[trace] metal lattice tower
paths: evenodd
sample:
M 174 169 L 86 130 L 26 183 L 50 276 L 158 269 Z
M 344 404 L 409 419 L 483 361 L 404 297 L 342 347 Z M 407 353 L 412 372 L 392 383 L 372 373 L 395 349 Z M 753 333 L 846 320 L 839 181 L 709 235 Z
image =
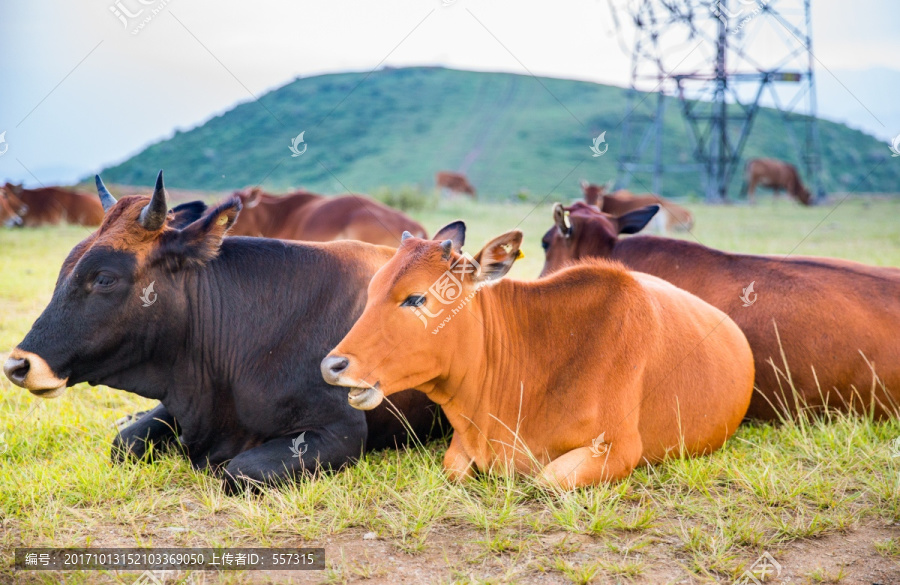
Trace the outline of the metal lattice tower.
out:
M 742 177 L 741 156 L 761 104 L 779 110 L 783 122 L 784 136 L 814 192 L 823 195 L 816 113 L 816 98 L 811 39 L 810 0 L 608 0 L 620 38 L 624 43 L 631 34 L 632 65 L 628 113 L 623 122 L 617 181 L 619 187 L 627 186 L 636 173 L 651 174 L 653 192 L 662 193 L 662 175 L 677 172 L 698 172 L 703 179 L 707 202 L 727 200 L 731 180 Z M 692 157 L 685 155 L 676 163 L 663 165 L 664 114 L 676 102 L 692 141 Z

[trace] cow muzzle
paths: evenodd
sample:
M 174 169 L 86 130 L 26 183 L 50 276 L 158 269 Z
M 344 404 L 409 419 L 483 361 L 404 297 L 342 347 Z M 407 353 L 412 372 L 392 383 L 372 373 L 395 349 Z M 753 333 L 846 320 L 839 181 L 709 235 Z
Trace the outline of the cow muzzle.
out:
M 348 401 L 351 406 L 359 410 L 370 410 L 375 408 L 382 402 L 384 395 L 378 382 L 372 385 L 359 380 L 354 380 L 345 374 L 350 365 L 349 359 L 342 356 L 332 355 L 324 358 L 321 364 L 321 372 L 324 380 L 329 384 L 351 388 L 348 395 Z
M 36 354 L 15 348 L 5 363 L 3 369 L 5 375 L 15 384 L 28 390 L 34 395 L 44 398 L 54 398 L 62 395 L 66 387 L 67 379 L 58 378 L 45 360 Z

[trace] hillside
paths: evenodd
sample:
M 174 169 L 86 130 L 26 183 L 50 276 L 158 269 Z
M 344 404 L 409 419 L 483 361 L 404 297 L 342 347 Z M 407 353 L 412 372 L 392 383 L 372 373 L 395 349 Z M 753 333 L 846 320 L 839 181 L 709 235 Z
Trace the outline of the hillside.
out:
M 575 193 L 580 178 L 603 183 L 614 176 L 617 142 L 626 108 L 625 89 L 583 82 L 498 73 L 484 73 L 422 67 L 378 70 L 365 79 L 365 73 L 342 73 L 299 79 L 209 120 L 200 126 L 153 145 L 125 161 L 103 171 L 106 182 L 149 185 L 160 167 L 165 169 L 171 185 L 187 189 L 227 190 L 260 183 L 275 191 L 301 186 L 320 192 L 369 191 L 383 185 L 417 184 L 430 189 L 437 169 L 464 170 L 486 199 L 506 199 L 523 189 L 540 198 L 558 186 L 559 199 Z M 895 192 L 900 181 L 900 164 L 891 164 L 887 146 L 864 133 L 824 120 L 819 124 L 828 190 L 854 189 L 867 171 L 883 161 L 858 190 Z M 748 156 L 769 156 L 793 160 L 794 150 L 775 111 L 762 110 L 744 152 Z M 690 144 L 675 103 L 668 106 L 663 151 L 666 162 L 688 161 Z M 671 174 L 664 179 L 663 194 L 675 197 L 703 193 L 697 175 Z M 605 130 L 610 153 L 594 159 L 589 149 L 592 137 Z M 308 151 L 292 159 L 288 146 L 302 130 Z M 650 178 L 638 177 L 647 186 Z

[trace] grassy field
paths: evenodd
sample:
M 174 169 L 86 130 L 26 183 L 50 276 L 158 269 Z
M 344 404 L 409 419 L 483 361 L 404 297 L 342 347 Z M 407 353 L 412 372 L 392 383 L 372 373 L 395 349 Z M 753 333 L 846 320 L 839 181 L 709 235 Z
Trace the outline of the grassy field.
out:
M 325 546 L 329 565 L 325 571 L 284 573 L 203 573 L 170 575 L 171 582 L 192 583 L 452 583 L 733 583 L 766 552 L 780 564 L 780 573 L 768 583 L 900 583 L 900 457 L 892 456 L 891 442 L 900 435 L 900 423 L 837 415 L 779 425 L 744 425 L 722 451 L 711 456 L 640 469 L 625 482 L 561 495 L 543 491 L 525 478 L 482 477 L 460 486 L 442 477 L 440 461 L 446 444 L 374 454 L 350 470 L 259 495 L 226 496 L 215 481 L 173 456 L 155 464 L 110 465 L 108 453 L 116 419 L 152 403 L 111 388 L 79 385 L 57 400 L 42 401 L 0 378 L 0 583 L 134 583 L 138 573 L 14 573 L 11 552 L 20 546 Z M 765 201 L 756 207 L 693 207 L 697 219 L 694 237 L 706 245 L 736 251 L 778 254 L 828 255 L 880 265 L 900 266 L 900 199 L 851 198 L 838 207 L 801 208 L 790 203 Z M 59 266 L 71 247 L 88 233 L 83 227 L 0 232 L 0 359 L 17 344 L 50 298 Z M 525 258 L 513 268 L 510 278 L 535 278 L 543 264 L 539 238 L 550 225 L 550 206 L 444 203 L 434 210 L 414 214 L 431 231 L 460 216 L 469 222 L 468 250 L 476 251 L 486 239 L 516 226 L 525 231 Z

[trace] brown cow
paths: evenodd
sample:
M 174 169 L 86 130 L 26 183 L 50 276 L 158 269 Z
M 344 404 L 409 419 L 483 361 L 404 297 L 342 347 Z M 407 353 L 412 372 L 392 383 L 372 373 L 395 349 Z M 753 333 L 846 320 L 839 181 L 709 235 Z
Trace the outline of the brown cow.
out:
M 757 185 L 773 189 L 776 197 L 783 189 L 804 205 L 811 206 L 814 202 L 812 196 L 802 182 L 795 166 L 786 162 L 775 159 L 758 158 L 749 160 L 745 166 L 745 187 L 749 203 L 755 203 L 755 193 Z
M 582 181 L 581 185 L 586 204 L 597 206 L 601 211 L 617 217 L 629 212 L 651 205 L 659 205 L 661 209 L 654 218 L 654 230 L 660 233 L 667 231 L 690 231 L 694 224 L 694 217 L 689 210 L 658 195 L 652 194 L 636 195 L 625 189 L 620 189 L 611 194 L 606 192 L 606 187 L 592 184 Z
M 0 223 L 5 227 L 11 227 L 22 226 L 24 223 L 23 217 L 27 211 L 27 206 L 15 197 L 12 191 L 4 187 L 0 187 Z
M 21 224 L 27 227 L 35 227 L 43 225 L 57 225 L 62 222 L 87 226 L 99 226 L 103 218 L 103 209 L 95 196 L 81 193 L 63 187 L 49 187 L 34 189 L 25 189 L 8 183 L 3 187 L 4 197 L 16 208 L 16 201 L 20 210 L 24 208 L 25 212 L 20 212 Z
M 426 236 L 424 228 L 406 215 L 379 202 L 360 195 L 326 197 L 302 190 L 283 196 L 275 196 L 265 193 L 260 188 L 250 188 L 234 193 L 242 200 L 243 210 L 230 235 L 259 236 L 292 240 L 325 241 L 349 239 L 396 247 L 404 230 Z
M 450 171 L 441 171 L 436 174 L 435 180 L 437 188 L 455 193 L 460 193 L 468 195 L 474 200 L 476 197 L 476 191 L 464 174 Z
M 554 226 L 543 237 L 546 260 L 542 276 L 554 273 L 573 261 L 588 258 L 606 258 L 624 263 L 629 269 L 652 274 L 694 294 L 730 315 L 747 337 L 755 356 L 757 389 L 747 416 L 767 420 L 779 419 L 784 413 L 795 414 L 803 405 L 819 410 L 826 404 L 840 410 L 871 411 L 880 418 L 897 412 L 900 394 L 900 269 L 868 266 L 845 260 L 804 257 L 790 258 L 726 253 L 687 241 L 647 236 L 618 239 L 619 233 L 636 233 L 651 219 L 655 206 L 615 218 L 581 202 L 565 208 L 558 203 L 554 210 Z M 792 394 L 788 377 L 798 393 L 799 404 Z M 873 366 L 881 381 L 876 384 L 873 378 Z
M 423 392 L 441 407 L 455 430 L 444 460 L 444 469 L 455 479 L 494 469 L 539 475 L 543 483 L 568 489 L 624 478 L 639 464 L 659 462 L 671 456 L 704 454 L 718 449 L 740 424 L 752 395 L 753 363 L 749 346 L 737 326 L 723 313 L 690 294 L 652 276 L 627 271 L 617 263 L 597 261 L 569 268 L 550 278 L 537 281 L 500 280 L 519 256 L 522 233 L 516 229 L 492 240 L 474 257 L 460 254 L 466 226 L 458 221 L 440 231 L 433 242 L 406 236 L 393 258 L 376 273 L 369 285 L 366 309 L 347 335 L 321 363 L 325 381 L 350 388 L 349 403 L 363 411 L 377 407 L 384 398 L 411 387 Z M 429 327 L 425 315 L 435 318 Z

